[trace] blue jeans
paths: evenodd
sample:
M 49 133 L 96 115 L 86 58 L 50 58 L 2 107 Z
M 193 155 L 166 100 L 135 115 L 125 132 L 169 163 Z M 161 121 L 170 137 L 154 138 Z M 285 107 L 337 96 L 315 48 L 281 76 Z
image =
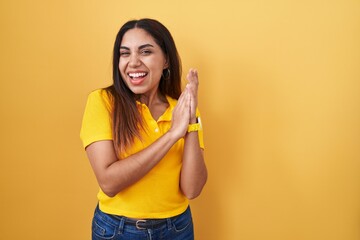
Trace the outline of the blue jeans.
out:
M 121 216 L 107 214 L 101 211 L 97 205 L 92 222 L 92 240 L 169 240 L 193 240 L 194 236 L 193 225 L 190 207 L 183 213 L 177 216 L 170 218 L 158 220 L 147 220 L 147 222 L 141 220 L 137 222 L 134 220 Z

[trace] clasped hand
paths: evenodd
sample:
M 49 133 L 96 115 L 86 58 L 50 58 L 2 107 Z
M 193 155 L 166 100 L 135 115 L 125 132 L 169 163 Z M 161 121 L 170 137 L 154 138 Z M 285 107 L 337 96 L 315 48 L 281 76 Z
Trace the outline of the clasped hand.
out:
M 184 90 L 180 96 L 176 105 L 173 111 L 172 118 L 172 122 L 171 131 L 176 134 L 179 138 L 183 137 L 187 133 L 187 129 L 189 124 L 196 123 L 196 111 L 198 102 L 197 97 L 199 81 L 198 80 L 198 74 L 196 69 L 190 69 L 188 75 L 187 73 L 187 78 L 188 82 Z

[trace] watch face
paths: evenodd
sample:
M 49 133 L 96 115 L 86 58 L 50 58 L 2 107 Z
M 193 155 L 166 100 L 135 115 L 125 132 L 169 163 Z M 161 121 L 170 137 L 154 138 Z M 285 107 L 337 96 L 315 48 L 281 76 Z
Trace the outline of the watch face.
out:
M 202 126 L 201 119 L 202 118 L 198 117 L 197 116 L 196 121 L 200 126 L 200 129 L 202 129 Z

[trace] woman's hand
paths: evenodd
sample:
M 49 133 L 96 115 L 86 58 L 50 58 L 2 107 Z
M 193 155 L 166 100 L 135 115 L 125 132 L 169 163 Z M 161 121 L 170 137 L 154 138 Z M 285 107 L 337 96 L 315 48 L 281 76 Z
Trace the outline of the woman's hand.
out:
M 173 111 L 172 121 L 172 125 L 170 130 L 175 136 L 179 138 L 184 137 L 187 132 L 188 125 L 196 122 L 196 112 L 198 101 L 197 97 L 199 81 L 198 80 L 198 74 L 196 69 L 190 69 L 187 75 L 188 83 L 185 89 L 179 98 L 178 102 Z
M 172 124 L 170 129 L 169 132 L 173 133 L 176 138 L 179 139 L 182 137 L 184 137 L 187 132 L 190 116 L 190 109 L 191 97 L 188 89 L 185 89 L 182 93 L 178 100 L 177 104 L 174 109 L 172 115 Z
M 197 98 L 198 92 L 198 87 L 199 83 L 198 78 L 198 73 L 196 69 L 190 69 L 188 74 L 187 75 L 188 83 L 186 86 L 186 90 L 189 91 L 191 97 L 190 98 L 190 123 L 196 123 L 196 112 L 198 101 L 198 96 Z

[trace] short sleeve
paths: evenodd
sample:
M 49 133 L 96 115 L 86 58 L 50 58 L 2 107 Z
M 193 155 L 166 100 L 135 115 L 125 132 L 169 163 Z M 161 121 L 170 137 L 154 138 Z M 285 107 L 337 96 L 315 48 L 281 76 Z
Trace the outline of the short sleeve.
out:
M 80 132 L 80 138 L 82 141 L 84 149 L 85 148 L 92 143 L 97 141 L 104 140 L 112 140 L 111 113 L 110 115 L 109 101 L 107 97 L 107 93 L 103 90 L 96 90 L 89 94 L 86 105 L 83 117 L 82 124 Z

